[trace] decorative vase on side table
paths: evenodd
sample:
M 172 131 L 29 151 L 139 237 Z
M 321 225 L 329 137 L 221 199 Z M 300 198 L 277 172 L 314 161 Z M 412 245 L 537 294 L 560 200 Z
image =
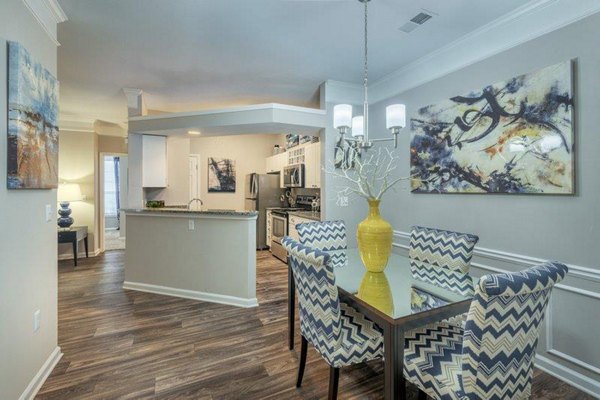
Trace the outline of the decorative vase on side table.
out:
M 379 210 L 380 200 L 369 199 L 369 213 L 366 219 L 359 223 L 357 231 L 357 239 L 360 255 L 365 268 L 370 272 L 382 272 L 387 265 L 391 253 L 392 247 L 393 230 L 391 225 L 381 217 Z

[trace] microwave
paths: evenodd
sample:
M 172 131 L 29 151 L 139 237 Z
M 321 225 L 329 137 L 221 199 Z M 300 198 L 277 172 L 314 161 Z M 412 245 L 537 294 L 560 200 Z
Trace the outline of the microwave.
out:
M 304 188 L 304 164 L 294 164 L 296 165 L 285 166 L 283 172 L 283 186 L 287 188 Z

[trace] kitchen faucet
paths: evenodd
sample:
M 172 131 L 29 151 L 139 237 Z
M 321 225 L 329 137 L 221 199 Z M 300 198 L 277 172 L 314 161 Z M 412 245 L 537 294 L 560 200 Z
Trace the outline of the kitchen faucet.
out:
M 203 205 L 203 201 L 201 199 L 197 198 L 194 198 L 190 200 L 188 204 L 188 210 L 191 210 L 191 204 L 196 201 L 200 202 L 201 206 Z

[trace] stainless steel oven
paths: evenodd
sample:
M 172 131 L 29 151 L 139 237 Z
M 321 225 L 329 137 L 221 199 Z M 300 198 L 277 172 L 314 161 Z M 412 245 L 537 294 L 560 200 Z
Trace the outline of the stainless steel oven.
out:
M 285 166 L 283 172 L 283 183 L 285 187 L 290 188 L 300 188 L 304 187 L 304 164 L 294 164 L 296 165 Z
M 273 210 L 271 213 L 271 251 L 274 256 L 283 261 L 287 263 L 287 253 L 281 244 L 282 238 L 288 234 L 288 217 L 286 211 Z

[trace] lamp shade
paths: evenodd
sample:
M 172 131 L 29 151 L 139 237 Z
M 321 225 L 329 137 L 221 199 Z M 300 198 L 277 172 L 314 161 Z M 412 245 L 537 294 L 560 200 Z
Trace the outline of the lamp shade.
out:
M 362 116 L 357 116 L 352 118 L 352 136 L 356 137 L 359 136 L 364 136 L 364 117 Z
M 58 201 L 64 201 L 71 202 L 84 200 L 83 199 L 81 191 L 79 184 L 73 183 L 63 183 L 59 185 L 57 195 Z
M 406 125 L 406 109 L 404 104 L 394 104 L 386 107 L 386 125 L 387 129 L 400 128 L 404 128 Z
M 348 104 L 342 104 L 334 106 L 334 128 L 337 129 L 347 127 L 345 128 L 350 128 L 352 124 L 352 106 Z

